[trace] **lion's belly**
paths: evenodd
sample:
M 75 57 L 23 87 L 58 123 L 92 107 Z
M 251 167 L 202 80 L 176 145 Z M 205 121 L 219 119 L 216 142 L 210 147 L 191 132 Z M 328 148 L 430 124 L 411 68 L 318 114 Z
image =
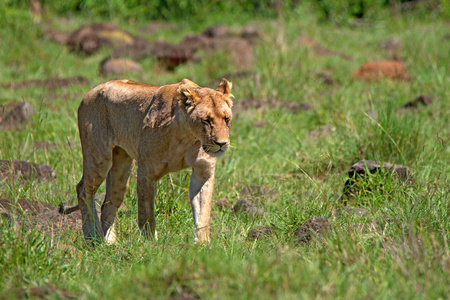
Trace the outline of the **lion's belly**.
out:
M 169 144 L 166 144 L 161 147 L 151 147 L 148 152 L 143 152 L 145 156 L 138 159 L 143 164 L 144 162 L 153 175 L 153 177 L 158 179 L 169 173 L 172 173 L 192 166 L 188 163 L 191 161 L 190 157 L 195 156 L 200 149 L 200 143 L 194 140 L 176 140 Z

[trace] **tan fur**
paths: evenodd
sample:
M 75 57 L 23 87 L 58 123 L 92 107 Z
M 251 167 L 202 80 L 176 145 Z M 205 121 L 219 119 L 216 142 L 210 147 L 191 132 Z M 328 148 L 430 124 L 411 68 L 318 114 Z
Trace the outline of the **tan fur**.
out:
M 209 241 L 211 203 L 212 199 L 216 158 L 222 156 L 229 146 L 229 132 L 232 117 L 231 84 L 225 78 L 216 90 L 200 87 L 191 81 L 186 79 L 179 83 L 160 86 L 137 83 L 129 80 L 110 81 L 96 87 L 86 94 L 78 109 L 78 123 L 83 156 L 83 176 L 77 186 L 78 202 L 83 218 L 83 230 L 87 241 L 114 235 L 112 226 L 118 209 L 122 203 L 134 159 L 138 166 L 137 190 L 138 196 L 138 226 L 146 236 L 156 236 L 155 211 L 154 201 L 157 181 L 166 174 L 186 168 L 192 168 L 192 172 L 189 193 L 196 230 L 196 240 Z M 106 196 L 102 206 L 101 223 L 96 213 L 93 195 L 106 178 Z

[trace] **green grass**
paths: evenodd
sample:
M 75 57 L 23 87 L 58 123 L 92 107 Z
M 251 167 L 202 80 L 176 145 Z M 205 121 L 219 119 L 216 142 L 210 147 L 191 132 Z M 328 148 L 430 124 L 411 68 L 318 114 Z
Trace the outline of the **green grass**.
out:
M 448 146 L 450 138 L 450 85 L 448 24 L 443 18 L 410 14 L 386 17 L 355 27 L 320 22 L 314 9 L 305 5 L 277 20 L 249 20 L 258 22 L 264 35 L 255 48 L 257 60 L 252 70 L 259 75 L 260 85 L 250 78 L 236 79 L 233 83 L 236 104 L 246 98 L 273 98 L 310 103 L 313 109 L 295 114 L 283 108 L 273 108 L 235 112 L 231 134 L 232 148 L 218 163 L 214 201 L 225 197 L 235 204 L 241 197 L 244 186 L 258 185 L 277 191 L 276 196 L 255 195 L 251 200 L 265 211 L 262 217 L 239 215 L 213 206 L 211 244 L 193 245 L 193 222 L 188 198 L 189 170 L 172 174 L 173 187 L 167 176 L 159 182 L 157 200 L 157 219 L 158 241 L 145 241 L 140 237 L 137 226 L 136 179 L 133 175 L 124 203 L 128 209 L 119 216 L 119 242 L 115 245 L 101 245 L 93 249 L 84 244 L 81 231 L 50 235 L 35 229 L 13 225 L 9 219 L 0 220 L 0 298 L 9 298 L 15 289 L 52 284 L 73 293 L 77 298 L 164 299 L 181 293 L 204 299 L 309 299 L 313 298 L 342 299 L 445 299 L 449 298 L 450 273 L 450 151 Z M 104 80 L 98 74 L 98 64 L 109 52 L 108 48 L 88 57 L 81 57 L 42 37 L 42 31 L 26 9 L 0 9 L 0 82 L 82 75 L 92 82 L 91 86 L 78 86 L 52 91 L 39 87 L 15 90 L 1 88 L 0 105 L 13 101 L 30 101 L 37 111 L 32 121 L 21 130 L 0 132 L 0 159 L 27 160 L 51 165 L 58 172 L 56 181 L 15 184 L 0 182 L 1 198 L 27 198 L 55 205 L 68 199 L 49 193 L 53 190 L 69 191 L 75 197 L 75 187 L 81 176 L 81 152 L 76 124 L 76 111 L 84 93 Z M 386 175 L 371 177 L 372 185 L 348 201 L 348 206 L 366 208 L 369 216 L 336 215 L 336 210 L 344 206 L 340 198 L 350 165 L 361 159 L 370 159 L 406 165 L 413 171 L 416 185 L 403 185 Z M 364 61 L 385 58 L 378 44 L 394 34 L 403 42 L 402 56 L 412 80 L 408 82 L 385 80 L 374 82 L 355 81 L 351 75 Z M 181 66 L 174 72 L 160 71 L 152 59 L 141 60 L 145 82 L 156 84 L 172 83 L 186 77 L 202 85 L 236 69 L 226 61 L 207 55 L 200 63 Z M 307 245 L 296 245 L 295 230 L 312 216 L 330 218 L 331 229 L 324 239 L 318 239 Z M 350 60 L 318 56 L 310 49 L 298 45 L 297 40 L 302 32 L 312 37 L 320 44 L 351 56 Z M 184 34 L 212 26 L 214 18 L 208 18 L 204 23 L 184 24 L 180 30 L 165 29 L 157 37 L 178 42 Z M 433 96 L 434 104 L 414 112 L 399 113 L 398 108 L 421 94 Z M 65 23 L 64 18 L 49 14 L 46 21 L 62 29 L 72 30 L 87 21 L 80 16 L 72 17 Z M 246 234 L 254 226 L 269 224 L 275 227 L 275 234 L 265 240 L 249 241 Z M 309 132 L 325 125 L 335 128 L 330 134 L 316 138 L 308 137 Z M 326 87 L 313 73 L 318 71 L 330 73 L 336 85 Z M 47 141 L 56 145 L 53 150 L 37 149 L 34 141 Z M 112 19 L 136 34 L 138 26 Z M 254 121 L 266 120 L 264 127 L 254 127 Z M 374 119 L 366 113 L 375 110 L 378 116 Z

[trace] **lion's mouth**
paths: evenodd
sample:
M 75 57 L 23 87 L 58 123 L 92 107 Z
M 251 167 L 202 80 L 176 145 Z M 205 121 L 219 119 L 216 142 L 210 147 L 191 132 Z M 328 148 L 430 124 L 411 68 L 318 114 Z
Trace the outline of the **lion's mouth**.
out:
M 219 157 L 223 155 L 224 154 L 228 147 L 217 147 L 217 149 L 211 149 L 204 145 L 202 145 L 203 150 L 210 155 L 214 157 Z

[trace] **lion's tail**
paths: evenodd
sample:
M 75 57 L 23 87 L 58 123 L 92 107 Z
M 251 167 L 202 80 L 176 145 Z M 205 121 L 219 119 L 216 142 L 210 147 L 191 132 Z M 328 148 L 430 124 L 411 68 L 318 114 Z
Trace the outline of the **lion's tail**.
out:
M 65 215 L 71 214 L 71 213 L 76 211 L 80 209 L 79 206 L 79 205 L 72 206 L 70 207 L 66 207 L 66 204 L 65 204 L 61 202 L 59 206 L 59 213 Z

